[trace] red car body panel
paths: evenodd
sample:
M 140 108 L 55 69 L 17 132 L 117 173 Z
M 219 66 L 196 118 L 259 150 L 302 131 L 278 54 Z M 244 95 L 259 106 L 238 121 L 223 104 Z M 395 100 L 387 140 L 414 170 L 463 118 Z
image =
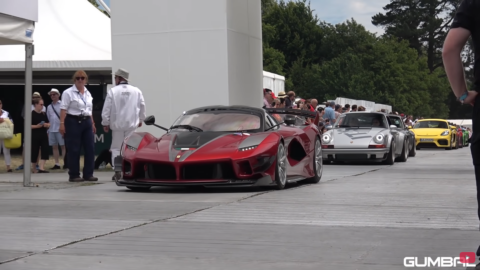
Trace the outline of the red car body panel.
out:
M 276 156 L 279 144 L 283 143 L 287 151 L 287 180 L 296 181 L 316 176 L 313 168 L 315 139 L 320 139 L 318 128 L 313 124 L 300 127 L 281 125 L 276 129 L 254 133 L 243 133 L 225 132 L 217 133 L 182 131 L 172 130 L 159 138 L 143 132 L 135 133 L 126 139 L 122 151 L 122 179 L 116 181 L 118 186 L 125 186 L 200 185 L 275 185 Z M 181 139 L 185 141 L 206 140 L 205 137 L 212 137 L 209 141 L 197 147 L 187 148 L 175 146 Z M 240 149 L 248 148 L 255 145 L 254 149 L 242 151 Z

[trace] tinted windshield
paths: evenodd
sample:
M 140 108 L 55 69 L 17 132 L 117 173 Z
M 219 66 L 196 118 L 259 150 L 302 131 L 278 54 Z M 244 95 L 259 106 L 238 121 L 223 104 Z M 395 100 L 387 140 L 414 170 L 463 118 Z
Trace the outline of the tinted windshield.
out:
M 181 116 L 172 126 L 181 125 L 190 125 L 201 129 L 204 131 L 250 131 L 260 129 L 261 124 L 260 117 L 256 115 L 247 114 L 243 113 L 225 113 L 227 112 L 217 113 L 206 112 L 202 113 L 186 115 Z
M 448 126 L 446 122 L 442 121 L 428 120 L 430 121 L 421 121 L 416 124 L 415 125 L 414 127 L 415 129 L 420 128 L 437 128 L 448 129 Z
M 390 123 L 392 125 L 394 125 L 398 127 L 399 128 L 403 128 L 403 123 L 401 119 L 397 117 L 389 117 Z
M 385 118 L 382 114 L 368 113 L 350 113 L 348 114 L 344 114 L 339 117 L 335 124 L 334 128 L 351 127 L 374 127 L 387 128 L 387 123 L 385 123 Z

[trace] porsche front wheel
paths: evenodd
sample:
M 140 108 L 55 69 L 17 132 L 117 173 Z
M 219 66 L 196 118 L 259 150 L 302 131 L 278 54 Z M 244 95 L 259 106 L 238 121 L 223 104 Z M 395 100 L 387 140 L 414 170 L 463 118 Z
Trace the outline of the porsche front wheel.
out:
M 323 158 L 322 147 L 319 139 L 317 138 L 315 142 L 314 154 L 313 165 L 313 169 L 315 174 L 314 177 L 308 178 L 305 182 L 314 184 L 318 183 L 321 179 L 323 172 Z
M 276 166 L 275 171 L 275 178 L 276 188 L 279 190 L 284 189 L 286 185 L 287 181 L 286 163 L 287 161 L 286 153 L 284 145 L 281 142 L 278 147 L 277 156 Z
M 389 165 L 394 165 L 395 161 L 395 144 L 392 140 L 392 142 L 390 146 L 390 152 L 389 150 L 387 158 L 384 162 L 384 164 Z

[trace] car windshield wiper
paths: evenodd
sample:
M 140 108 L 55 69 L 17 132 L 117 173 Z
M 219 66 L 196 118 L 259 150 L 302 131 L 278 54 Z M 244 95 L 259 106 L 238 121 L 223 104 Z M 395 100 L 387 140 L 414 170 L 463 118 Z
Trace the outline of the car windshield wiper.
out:
M 197 127 L 189 125 L 174 125 L 176 126 L 172 126 L 171 129 L 177 129 L 177 128 L 190 130 L 191 131 L 203 132 L 203 130 Z

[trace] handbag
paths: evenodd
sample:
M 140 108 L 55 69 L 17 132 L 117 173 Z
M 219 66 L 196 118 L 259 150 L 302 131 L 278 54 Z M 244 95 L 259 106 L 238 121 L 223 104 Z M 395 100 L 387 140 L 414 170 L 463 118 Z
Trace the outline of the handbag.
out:
M 22 135 L 21 133 L 17 133 L 16 135 L 15 133 L 11 139 L 6 139 L 4 140 L 4 144 L 5 148 L 10 149 L 16 149 L 21 147 L 22 143 Z
M 9 139 L 11 139 L 13 136 L 14 125 L 13 124 L 9 119 L 4 119 L 4 122 L 0 123 L 0 140 Z

